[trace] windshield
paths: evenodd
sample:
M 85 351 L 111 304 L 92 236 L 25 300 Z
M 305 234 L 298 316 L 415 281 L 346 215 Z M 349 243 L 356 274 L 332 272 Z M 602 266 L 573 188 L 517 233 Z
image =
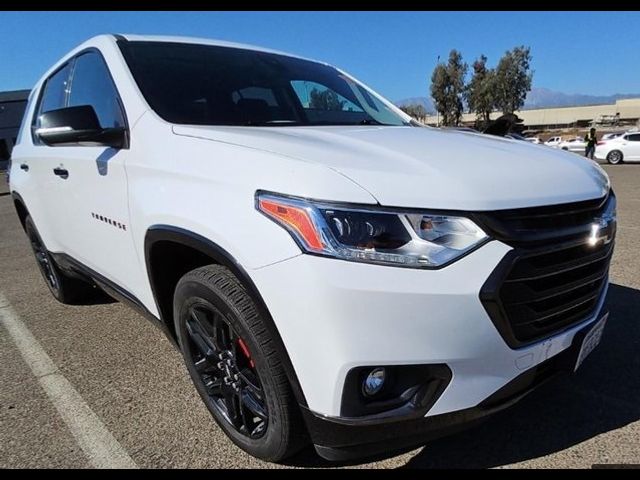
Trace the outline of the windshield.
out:
M 406 121 L 372 92 L 333 67 L 306 60 L 275 54 L 229 47 L 178 43 L 133 41 L 119 43 L 126 61 L 141 91 L 151 108 L 166 121 L 177 124 L 263 126 L 358 125 L 409 125 Z

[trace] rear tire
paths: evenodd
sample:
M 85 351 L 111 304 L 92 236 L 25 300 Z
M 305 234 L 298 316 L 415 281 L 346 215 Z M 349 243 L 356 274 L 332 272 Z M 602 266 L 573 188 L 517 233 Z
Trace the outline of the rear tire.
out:
M 81 303 L 92 295 L 93 295 L 95 290 L 93 286 L 79 279 L 73 278 L 63 273 L 51 256 L 40 236 L 31 217 L 27 216 L 25 220 L 25 231 L 28 237 L 41 274 L 49 290 L 56 300 L 64 304 L 74 304 Z
M 623 162 L 623 155 L 621 151 L 619 150 L 614 150 L 608 153 L 606 158 L 609 164 L 614 165 L 619 164 Z
M 187 368 L 199 394 L 217 423 L 234 443 L 249 454 L 264 460 L 276 462 L 287 458 L 307 444 L 307 437 L 302 417 L 272 338 L 251 297 L 230 270 L 220 265 L 209 265 L 194 270 L 183 276 L 177 284 L 174 296 L 174 319 L 178 340 Z

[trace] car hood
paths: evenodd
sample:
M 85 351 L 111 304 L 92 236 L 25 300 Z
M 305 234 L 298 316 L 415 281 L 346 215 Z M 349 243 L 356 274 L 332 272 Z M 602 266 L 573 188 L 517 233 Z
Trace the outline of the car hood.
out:
M 321 164 L 349 178 L 370 193 L 381 205 L 407 207 L 468 210 L 493 210 L 572 202 L 604 196 L 608 188 L 608 178 L 602 169 L 593 162 L 572 153 L 519 141 L 479 134 L 430 128 L 390 126 L 316 127 L 230 127 L 182 126 L 174 125 L 174 134 L 200 138 L 270 152 L 308 162 Z

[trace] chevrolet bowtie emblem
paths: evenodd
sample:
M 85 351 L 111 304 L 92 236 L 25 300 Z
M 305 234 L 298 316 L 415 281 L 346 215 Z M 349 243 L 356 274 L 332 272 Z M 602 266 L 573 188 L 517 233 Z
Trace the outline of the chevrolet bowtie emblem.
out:
M 605 244 L 611 243 L 612 237 L 612 224 L 614 220 L 606 217 L 599 217 L 594 220 L 594 223 L 592 223 L 590 233 L 588 239 L 588 244 L 591 246 L 595 246 L 601 241 Z

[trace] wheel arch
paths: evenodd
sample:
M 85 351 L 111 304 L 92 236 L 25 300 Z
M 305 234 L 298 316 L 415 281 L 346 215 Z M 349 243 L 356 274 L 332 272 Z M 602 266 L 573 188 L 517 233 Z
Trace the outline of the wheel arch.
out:
M 192 269 L 213 263 L 225 266 L 234 274 L 252 298 L 274 341 L 297 402 L 304 406 L 308 405 L 286 348 L 273 319 L 259 291 L 246 271 L 229 252 L 214 242 L 199 234 L 182 228 L 168 225 L 154 225 L 149 227 L 145 235 L 144 246 L 145 261 L 148 277 L 153 295 L 161 320 L 175 341 L 175 331 L 173 317 L 173 294 L 179 278 Z M 172 263 L 167 267 L 165 262 L 160 262 L 160 257 L 173 259 Z
M 14 191 L 12 192 L 12 196 L 15 208 L 23 229 L 24 231 L 25 227 L 26 218 L 30 215 L 25 203 L 20 194 Z

